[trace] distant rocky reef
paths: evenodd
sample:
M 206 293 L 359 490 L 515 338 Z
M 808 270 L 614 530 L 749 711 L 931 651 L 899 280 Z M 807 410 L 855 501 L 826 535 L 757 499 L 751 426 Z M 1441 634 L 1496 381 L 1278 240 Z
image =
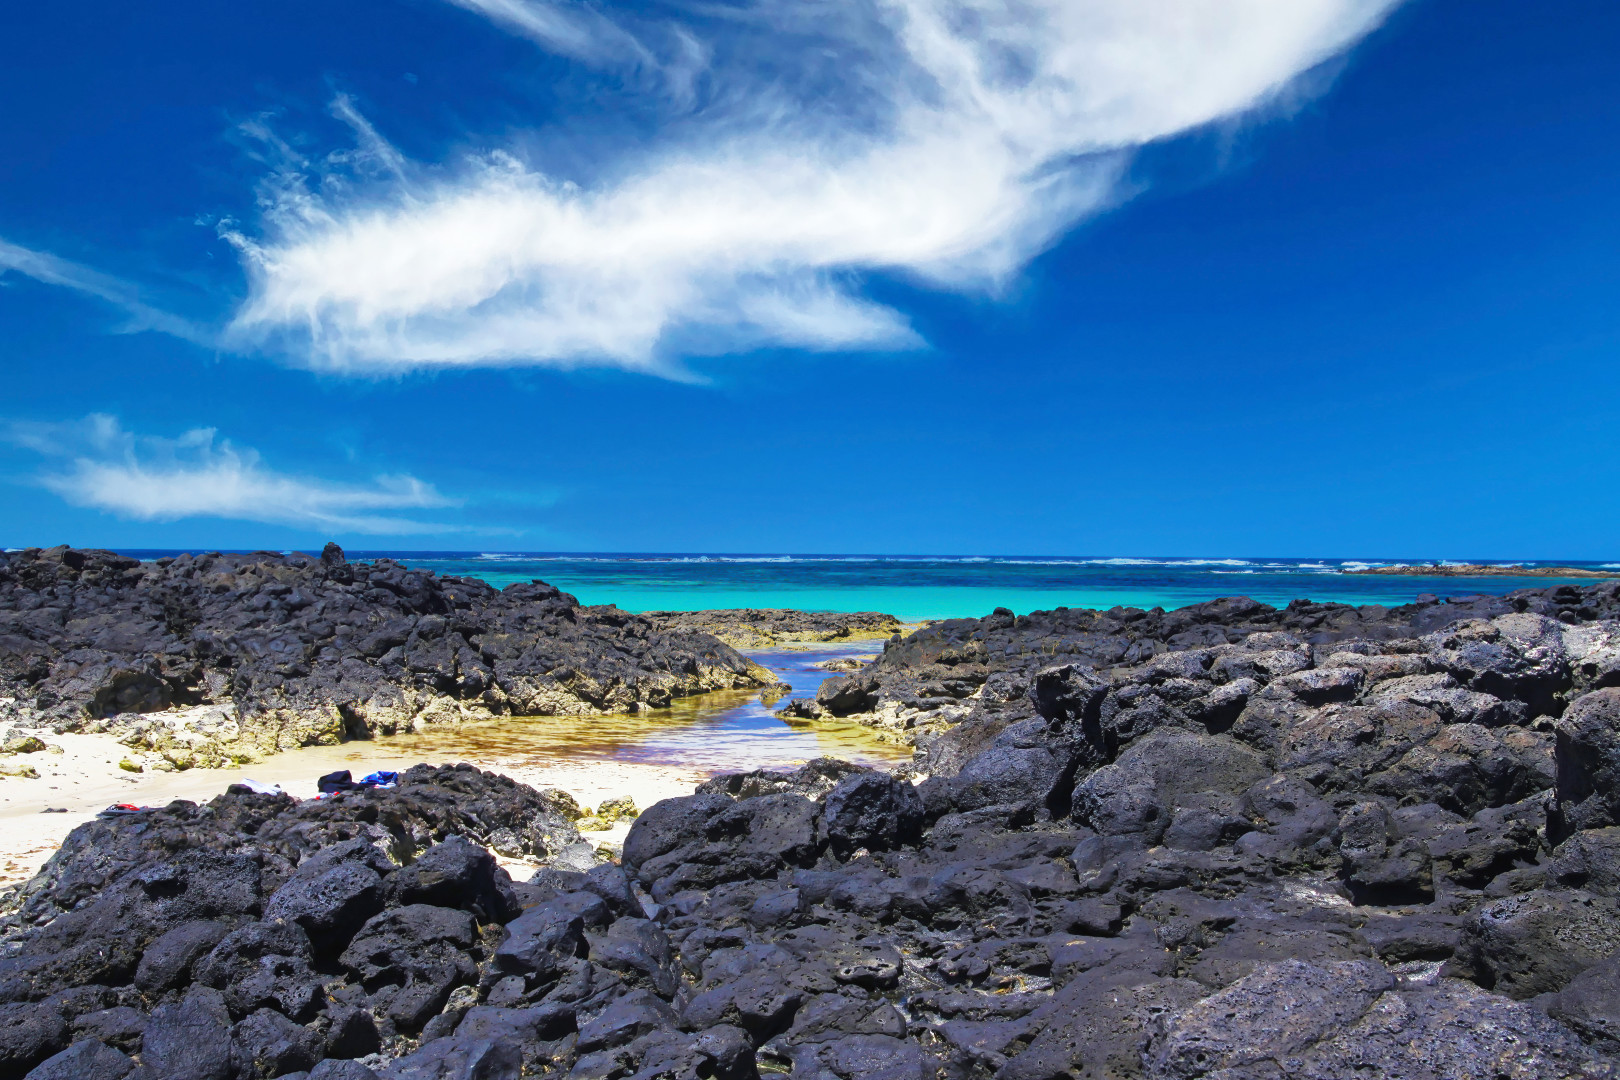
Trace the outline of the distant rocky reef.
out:
M 893 615 L 876 612 L 801 611 L 792 609 L 717 609 L 693 612 L 647 612 L 647 616 L 666 628 L 706 632 L 737 648 L 763 648 L 784 643 L 882 640 L 904 631 L 905 625 Z
M 1441 577 L 1536 577 L 1559 578 L 1620 578 L 1620 570 L 1604 570 L 1559 566 L 1537 566 L 1482 564 L 1398 564 L 1342 570 L 1345 574 Z
M 497 589 L 482 581 L 412 570 L 390 559 L 352 563 L 331 543 L 320 557 L 272 553 L 186 555 L 146 562 L 104 551 L 67 548 L 29 549 L 0 555 L 0 720 L 67 731 L 111 731 L 167 767 L 217 766 L 295 747 L 389 734 L 464 719 L 633 712 L 666 706 L 677 696 L 771 684 L 775 676 L 702 630 L 663 623 L 609 606 L 582 607 L 574 597 L 539 581 Z

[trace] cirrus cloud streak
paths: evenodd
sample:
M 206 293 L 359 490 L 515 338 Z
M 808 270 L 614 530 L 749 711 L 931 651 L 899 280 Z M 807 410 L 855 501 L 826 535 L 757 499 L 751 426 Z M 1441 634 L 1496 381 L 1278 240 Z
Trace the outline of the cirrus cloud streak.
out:
M 19 273 L 42 283 L 69 289 L 91 296 L 122 309 L 129 317 L 129 322 L 122 328 L 124 332 L 158 331 L 207 348 L 213 346 L 213 335 L 185 319 L 159 309 L 143 301 L 135 287 L 115 277 L 46 252 L 38 251 L 0 239 L 0 276 L 9 271 Z
M 1371 31 L 1399 0 L 853 0 L 837 5 L 758 0 L 729 5 L 665 5 L 659 15 L 614 16 L 611 8 L 545 0 L 451 0 L 580 63 L 624 72 L 623 83 L 665 110 L 661 130 L 635 147 L 605 140 L 587 175 L 561 176 L 499 148 L 436 172 L 406 161 L 364 184 L 313 185 L 292 170 L 276 177 L 261 228 L 229 230 L 249 269 L 250 293 L 231 327 L 236 342 L 285 350 L 311 367 L 362 374 L 493 364 L 599 365 L 678 375 L 682 356 L 773 346 L 822 349 L 914 347 L 922 342 L 903 314 L 863 293 L 868 274 L 896 274 L 928 287 L 993 294 L 1075 223 L 1119 199 L 1121 173 L 1135 148 L 1255 108 Z
M 73 505 L 101 510 L 126 518 L 149 521 L 210 517 L 367 534 L 416 534 L 462 531 L 456 526 L 401 517 L 385 511 L 447 508 L 458 504 L 409 474 L 377 476 L 369 486 L 340 484 L 277 472 L 266 466 L 256 451 L 218 438 L 215 428 L 195 428 L 173 439 L 135 436 L 110 415 L 92 414 L 80 421 L 64 423 L 18 422 L 5 429 L 6 440 L 56 460 L 59 464 L 37 478 L 40 484 Z

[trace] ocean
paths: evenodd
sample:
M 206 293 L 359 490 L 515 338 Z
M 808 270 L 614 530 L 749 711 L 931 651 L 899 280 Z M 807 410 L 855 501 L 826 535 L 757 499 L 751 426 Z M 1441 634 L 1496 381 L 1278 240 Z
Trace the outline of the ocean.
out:
M 585 604 L 614 604 L 631 611 L 760 607 L 887 612 L 907 621 L 984 615 L 1000 606 L 1021 613 L 1064 606 L 1106 609 L 1115 606 L 1171 609 L 1224 596 L 1243 595 L 1278 607 L 1298 598 L 1359 604 L 1402 605 L 1427 592 L 1441 597 L 1504 593 L 1520 588 L 1549 586 L 1569 579 L 1501 577 L 1477 578 L 1346 575 L 1343 569 L 1427 560 L 1398 559 L 1046 557 L 940 557 L 867 555 L 543 553 L 353 550 L 348 553 L 351 560 L 387 556 L 436 573 L 480 578 L 498 586 L 537 578 L 570 592 Z M 1559 562 L 1539 564 L 1610 570 L 1617 564 Z M 127 551 L 141 559 L 179 552 Z

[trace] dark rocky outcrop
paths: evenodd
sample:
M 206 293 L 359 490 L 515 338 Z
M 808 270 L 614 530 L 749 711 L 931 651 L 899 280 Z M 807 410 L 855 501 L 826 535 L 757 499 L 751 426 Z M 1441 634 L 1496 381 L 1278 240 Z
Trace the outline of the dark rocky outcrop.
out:
M 184 556 L 145 563 L 108 552 L 67 548 L 29 549 L 0 555 L 0 719 L 77 730 L 111 730 L 167 767 L 215 766 L 280 749 L 405 730 L 442 721 L 512 715 L 585 715 L 662 707 L 678 696 L 718 689 L 769 685 L 775 677 L 701 630 L 669 625 L 610 607 L 581 607 L 573 597 L 539 581 L 496 589 L 483 582 L 410 569 L 391 560 L 350 563 L 330 544 L 320 558 L 273 554 Z
M 1410 702 L 1451 723 L 1473 723 L 1489 728 L 1559 714 L 1566 691 L 1620 685 L 1620 656 L 1609 620 L 1620 619 L 1620 582 L 1423 602 L 1392 608 L 1297 601 L 1280 610 L 1243 597 L 1224 598 L 1171 611 L 1116 608 L 1105 611 L 1063 608 L 1017 616 L 1002 608 L 983 618 L 940 621 L 887 643 L 880 657 L 857 673 L 824 681 L 816 696 L 820 714 L 857 720 L 920 743 L 968 719 L 1004 724 L 1037 715 L 1091 726 L 1095 743 L 1107 752 L 1171 714 L 1213 731 L 1226 731 L 1244 714 L 1254 735 L 1263 737 L 1267 705 L 1280 701 L 1318 707 L 1371 700 Z
M 244 792 L 81 828 L 12 903 L 0 965 L 0 1076 L 299 1076 L 338 1080 L 565 1075 L 575 1080 L 748 1080 L 767 1070 L 815 1080 L 1203 1080 L 1271 1077 L 1588 1078 L 1620 1076 L 1620 833 L 1607 799 L 1614 595 L 1578 591 L 1557 611 L 1500 611 L 1431 626 L 1329 612 L 1361 637 L 1274 627 L 1155 651 L 1129 665 L 989 664 L 971 637 L 950 646 L 996 693 L 922 746 L 908 776 L 817 760 L 794 772 L 726 775 L 644 811 L 625 840 L 622 862 L 512 882 L 479 845 L 496 833 L 542 835 L 555 801 L 473 768 L 412 769 L 395 791 L 361 791 L 312 805 Z M 947 682 L 942 674 L 893 666 L 884 678 Z M 1236 627 L 1254 611 L 1232 604 Z

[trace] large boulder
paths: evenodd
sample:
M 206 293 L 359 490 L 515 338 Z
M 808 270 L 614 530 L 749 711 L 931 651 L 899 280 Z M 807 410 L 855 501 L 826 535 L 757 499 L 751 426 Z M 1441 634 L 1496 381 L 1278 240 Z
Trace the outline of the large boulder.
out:
M 521 909 L 512 890 L 509 875 L 499 867 L 490 852 L 460 836 L 451 836 L 430 848 L 410 865 L 393 873 L 386 884 L 389 901 L 397 904 L 464 908 L 485 922 L 503 922 L 516 916 Z
M 68 1027 L 59 1011 L 48 1004 L 32 1003 L 0 1004 L 0 1077 L 20 1078 L 36 1065 L 65 1048 L 70 1040 Z
M 1520 1000 L 1559 990 L 1579 973 L 1620 950 L 1620 909 L 1613 898 L 1575 890 L 1539 890 L 1496 899 L 1480 907 L 1468 924 L 1448 969 L 1487 988 Z
M 708 889 L 723 883 L 768 876 L 788 866 L 810 866 L 829 840 L 823 822 L 823 806 L 796 794 L 785 792 L 736 800 L 717 795 L 701 795 L 661 802 L 642 815 L 626 840 L 625 861 L 649 887 L 653 898 L 661 903 L 680 891 Z M 837 786 L 869 793 L 882 786 L 892 782 L 885 774 L 863 771 L 848 777 Z M 849 823 L 838 842 L 843 844 L 848 829 L 859 827 L 865 802 L 854 797 L 844 811 Z M 880 844 L 895 831 L 894 820 L 882 822 L 883 834 L 872 841 Z M 649 816 L 654 820 L 639 836 L 637 829 Z M 833 800 L 835 809 L 846 804 Z
M 581 1026 L 578 1035 L 578 1048 L 583 1053 L 619 1046 L 652 1032 L 677 1026 L 678 1018 L 670 1006 L 647 990 L 638 990 L 622 996 L 593 1019 Z
M 283 920 L 300 925 L 318 946 L 339 948 L 368 919 L 382 909 L 384 877 L 396 868 L 384 852 L 365 838 L 356 838 L 322 849 L 303 862 L 294 873 L 266 902 L 264 917 L 271 920 Z
M 1187 1007 L 1170 1019 L 1146 1055 L 1149 1075 L 1157 1080 L 1180 1080 L 1209 1075 L 1226 1076 L 1262 1075 L 1268 1063 L 1272 1068 L 1356 1022 L 1382 994 L 1393 988 L 1396 980 L 1379 963 L 1364 961 L 1347 961 L 1324 965 L 1287 961 L 1265 966 L 1218 993 Z
M 230 1080 L 234 1071 L 229 1016 L 225 1001 L 218 991 L 200 988 L 191 990 L 181 1001 L 159 1006 L 153 1010 L 143 1040 L 142 1063 L 164 1080 Z
M 844 856 L 858 849 L 886 850 L 914 842 L 920 832 L 924 816 L 922 801 L 908 781 L 875 772 L 846 777 L 825 796 L 822 803 L 822 824 L 829 843 L 835 853 Z
M 1577 699 L 1555 725 L 1556 801 L 1549 825 L 1558 840 L 1577 830 L 1620 825 L 1620 686 L 1596 690 Z
M 1066 984 L 1049 1001 L 1022 1018 L 990 1020 L 951 1020 L 944 1033 L 960 1050 L 984 1057 L 987 1052 L 1008 1060 L 997 1072 L 998 1080 L 1049 1080 L 1062 1076 L 1108 1076 L 1140 1074 L 1142 1048 L 1158 1019 L 1194 1002 L 1205 989 L 1189 979 L 1168 978 L 1128 968 L 1122 972 L 1103 965 Z
M 1620 897 L 1620 827 L 1611 826 L 1577 832 L 1568 838 L 1555 849 L 1547 865 L 1546 875 L 1549 883 L 1563 888 L 1583 890 L 1607 897 Z
M 1405 802 L 1432 802 L 1467 817 L 1483 809 L 1517 801 L 1552 787 L 1554 777 L 1550 742 L 1545 735 L 1522 728 L 1511 727 L 1492 730 L 1477 724 L 1465 723 L 1445 726 L 1432 737 L 1411 749 L 1389 767 L 1367 778 L 1366 788 Z
M 637 867 L 682 845 L 707 838 L 707 826 L 711 819 L 732 807 L 734 801 L 721 793 L 705 793 L 659 801 L 640 814 L 630 828 L 623 846 L 623 860 L 627 866 Z
M 339 962 L 372 993 L 372 1009 L 404 1031 L 417 1031 L 442 1008 L 454 988 L 477 980 L 477 965 L 468 953 L 477 938 L 473 917 L 463 910 L 415 904 L 385 911 L 367 922 L 344 951 Z
M 325 1041 L 316 1031 L 295 1023 L 279 1013 L 269 1009 L 261 1009 L 238 1022 L 231 1031 L 233 1053 L 239 1075 L 266 1080 L 293 1072 L 310 1069 L 324 1056 Z
M 28 1073 L 26 1080 L 121 1080 L 136 1068 L 135 1063 L 127 1056 L 95 1039 L 86 1039 L 51 1057 Z
M 309 1072 L 307 1080 L 377 1080 L 377 1073 L 356 1061 L 333 1058 L 329 1058 L 320 1062 Z
M 1426 903 L 1434 897 L 1432 858 L 1426 846 L 1414 838 L 1401 836 L 1395 820 L 1382 803 L 1369 800 L 1352 804 L 1341 817 L 1339 826 L 1342 873 L 1355 901 L 1359 903 L 1393 904 Z
M 1103 751 L 1097 724 L 1099 710 L 1109 688 L 1108 682 L 1098 676 L 1097 672 L 1086 665 L 1071 663 L 1045 668 L 1036 673 L 1031 681 L 1028 696 L 1040 716 L 1060 727 L 1082 734 L 1095 744 L 1099 752 Z
M 144 950 L 134 976 L 135 986 L 149 993 L 160 993 L 188 982 L 192 965 L 201 957 L 208 954 L 231 930 L 226 923 L 209 920 L 192 920 L 175 927 L 158 938 Z
M 585 916 L 579 907 L 561 899 L 535 905 L 506 926 L 504 938 L 495 951 L 493 961 L 497 969 L 503 973 L 534 978 L 553 976 L 565 969 L 567 960 L 585 953 Z
M 1588 1041 L 1612 1053 L 1620 1051 L 1620 954 L 1615 954 L 1579 973 L 1548 1001 L 1546 1008 L 1549 1015 L 1572 1028 Z
M 302 928 L 293 923 L 250 923 L 228 934 L 192 968 L 196 983 L 219 990 L 232 1016 L 243 1017 L 262 1008 L 271 1008 L 300 1020 L 311 1019 L 322 1001 L 322 978 L 313 970 L 311 943 Z
M 1264 755 L 1227 737 L 1180 731 L 1158 731 L 1132 744 L 1113 764 L 1097 769 L 1076 786 L 1072 801 L 1073 818 L 1106 836 L 1121 835 L 1137 836 L 1146 845 L 1156 844 L 1163 837 L 1178 806 L 1209 811 L 1208 795 L 1236 797 L 1271 773 Z
M 589 935 L 589 957 L 592 962 L 619 975 L 628 986 L 649 989 L 664 999 L 672 999 L 681 985 L 680 975 L 673 962 L 673 950 L 669 939 L 654 921 L 637 918 L 619 918 L 601 932 Z
M 1570 687 L 1573 671 L 1564 639 L 1565 624 L 1544 615 L 1517 613 L 1495 617 L 1488 622 L 1467 622 L 1428 639 L 1439 662 L 1464 685 L 1506 701 L 1524 703 L 1530 715 L 1557 715 L 1561 705 L 1558 696 Z
M 1131 837 L 1145 847 L 1157 844 L 1170 824 L 1171 810 L 1158 795 L 1150 779 L 1115 764 L 1096 770 L 1075 789 L 1072 806 L 1073 818 L 1106 837 Z
M 1360 790 L 1367 777 L 1393 766 L 1404 754 L 1438 734 L 1445 723 L 1435 711 L 1404 701 L 1386 701 L 1362 705 L 1340 704 L 1300 712 L 1294 720 L 1280 731 L 1277 746 L 1277 767 L 1309 780 L 1323 791 Z
M 1033 719 L 1014 724 L 996 734 L 987 747 L 964 762 L 949 784 L 951 804 L 957 811 L 970 811 L 992 806 L 1015 804 L 1034 812 L 1061 816 L 1067 813 L 1077 750 L 1072 742 L 1052 736 L 1046 722 Z
M 520 1045 L 508 1038 L 446 1037 L 428 1041 L 413 1052 L 395 1060 L 386 1067 L 381 1075 L 384 1080 L 511 1080 L 519 1080 L 523 1070 L 523 1058 Z
M 1532 1008 L 1448 979 L 1436 986 L 1399 984 L 1377 963 L 1364 961 L 1316 965 L 1290 962 L 1263 967 L 1225 990 L 1166 1018 L 1143 1056 L 1149 1080 L 1247 1080 L 1283 1076 L 1327 1080 L 1361 1075 L 1436 1080 L 1571 1080 L 1609 1075 L 1609 1066 L 1570 1031 Z

